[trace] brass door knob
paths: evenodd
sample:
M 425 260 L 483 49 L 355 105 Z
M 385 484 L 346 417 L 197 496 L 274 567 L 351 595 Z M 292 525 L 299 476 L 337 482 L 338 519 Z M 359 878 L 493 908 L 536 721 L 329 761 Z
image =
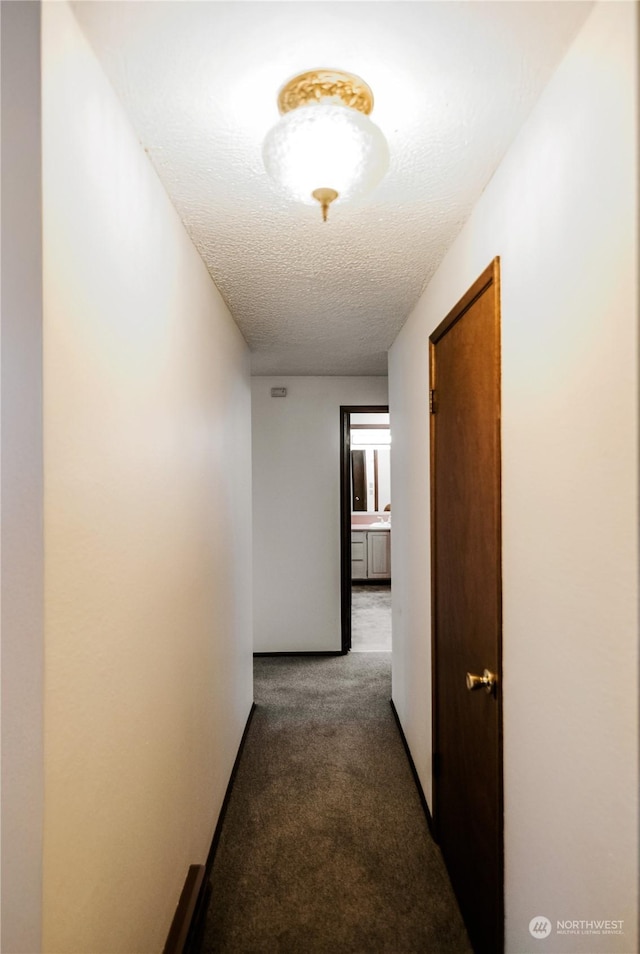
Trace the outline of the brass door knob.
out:
M 482 676 L 477 675 L 467 672 L 466 675 L 466 685 L 468 690 L 472 691 L 484 688 L 487 693 L 492 693 L 497 684 L 497 675 L 485 668 Z

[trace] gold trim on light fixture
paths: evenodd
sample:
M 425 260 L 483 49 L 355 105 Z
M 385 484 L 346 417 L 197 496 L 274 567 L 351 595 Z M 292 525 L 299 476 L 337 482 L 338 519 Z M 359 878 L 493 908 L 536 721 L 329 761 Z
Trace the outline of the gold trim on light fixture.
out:
M 280 113 L 284 114 L 299 107 L 322 101 L 331 102 L 358 110 L 366 115 L 370 114 L 373 108 L 373 95 L 369 86 L 359 77 L 353 74 L 329 69 L 318 69 L 297 75 L 287 82 L 281 89 L 278 96 L 278 106 Z
M 323 221 L 326 222 L 330 203 L 336 200 L 339 194 L 336 190 L 329 188 L 320 188 L 312 191 L 312 196 L 320 203 L 322 211 Z

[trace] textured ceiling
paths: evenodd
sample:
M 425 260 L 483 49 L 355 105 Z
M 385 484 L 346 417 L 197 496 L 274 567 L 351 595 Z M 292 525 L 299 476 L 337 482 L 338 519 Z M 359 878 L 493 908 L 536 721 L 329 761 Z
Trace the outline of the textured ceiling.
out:
M 139 138 L 250 347 L 254 374 L 385 374 L 388 349 L 590 9 L 591 3 L 571 2 L 216 2 L 98 2 L 74 2 L 73 9 L 122 101 Z M 278 118 L 276 95 L 282 83 L 296 73 L 316 67 L 334 67 L 361 75 L 374 90 L 373 121 L 386 133 L 391 155 L 390 171 L 375 191 L 355 204 L 334 205 L 325 224 L 318 208 L 294 203 L 277 194 L 262 166 L 261 149 L 265 134 Z

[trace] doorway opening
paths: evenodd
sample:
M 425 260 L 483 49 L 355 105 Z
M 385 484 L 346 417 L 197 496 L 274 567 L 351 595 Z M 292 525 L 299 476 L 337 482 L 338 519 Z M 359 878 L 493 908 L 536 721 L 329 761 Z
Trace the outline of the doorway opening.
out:
M 340 408 L 341 445 L 341 596 L 342 652 L 391 651 L 391 570 L 390 557 L 391 541 L 390 426 L 388 405 L 380 406 L 344 406 Z

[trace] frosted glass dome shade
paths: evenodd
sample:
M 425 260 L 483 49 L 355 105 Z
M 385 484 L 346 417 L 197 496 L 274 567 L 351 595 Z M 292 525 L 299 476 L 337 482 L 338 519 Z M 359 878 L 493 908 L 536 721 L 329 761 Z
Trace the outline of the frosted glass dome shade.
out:
M 312 194 L 317 189 L 326 188 L 336 190 L 339 200 L 364 193 L 375 187 L 388 169 L 389 155 L 385 138 L 377 126 L 363 113 L 341 105 L 319 103 L 302 106 L 285 114 L 267 135 L 263 148 L 263 159 L 267 172 L 283 189 L 301 202 L 313 205 L 316 201 Z

